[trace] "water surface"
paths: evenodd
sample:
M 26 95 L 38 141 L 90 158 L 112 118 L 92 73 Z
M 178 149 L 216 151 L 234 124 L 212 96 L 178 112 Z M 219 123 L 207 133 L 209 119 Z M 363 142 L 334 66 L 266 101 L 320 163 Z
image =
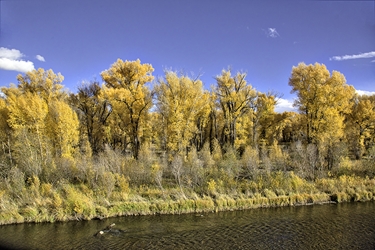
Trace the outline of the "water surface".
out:
M 91 221 L 60 223 L 25 224 L 0 226 L 0 245 L 12 249 L 217 249 L 375 249 L 375 202 L 365 202 L 363 203 L 352 203 L 291 207 L 255 209 L 240 211 L 200 214 L 147 216 L 118 217 L 100 221 Z M 111 231 L 99 236 L 93 235 L 112 223 L 116 224 Z

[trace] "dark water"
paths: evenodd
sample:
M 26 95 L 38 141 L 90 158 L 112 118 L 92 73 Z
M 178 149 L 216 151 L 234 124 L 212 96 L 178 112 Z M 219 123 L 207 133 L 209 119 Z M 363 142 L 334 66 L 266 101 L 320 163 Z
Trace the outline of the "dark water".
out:
M 366 202 L 364 203 L 354 203 L 275 208 L 203 214 L 202 216 L 194 214 L 184 215 L 152 216 L 145 216 L 113 218 L 101 221 L 77 222 L 46 224 L 28 224 L 0 226 L 0 245 L 12 249 L 375 249 L 375 202 Z M 97 237 L 93 235 L 112 223 L 116 224 L 111 231 Z

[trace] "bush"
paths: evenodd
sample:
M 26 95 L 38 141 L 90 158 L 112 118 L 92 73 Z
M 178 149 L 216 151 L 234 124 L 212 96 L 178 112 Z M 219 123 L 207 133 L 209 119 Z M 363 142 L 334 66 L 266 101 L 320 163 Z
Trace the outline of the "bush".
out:
M 241 158 L 241 162 L 244 169 L 244 170 L 249 178 L 254 179 L 258 175 L 259 169 L 259 165 L 260 163 L 259 158 L 259 154 L 258 150 L 255 149 L 250 146 L 247 146 L 245 149 L 243 154 Z
M 94 217 L 95 215 L 95 207 L 93 203 L 93 197 L 89 197 L 75 188 L 75 187 L 69 184 L 67 184 L 62 188 L 65 193 L 66 198 L 64 204 L 65 209 L 64 213 L 68 215 L 79 220 L 82 219 L 90 219 Z
M 228 178 L 233 179 L 239 177 L 241 170 L 241 165 L 238 159 L 237 158 L 237 153 L 233 147 L 229 146 L 227 146 L 225 154 L 224 153 L 223 158 L 219 163 L 218 161 L 218 166 L 222 173 L 226 175 Z

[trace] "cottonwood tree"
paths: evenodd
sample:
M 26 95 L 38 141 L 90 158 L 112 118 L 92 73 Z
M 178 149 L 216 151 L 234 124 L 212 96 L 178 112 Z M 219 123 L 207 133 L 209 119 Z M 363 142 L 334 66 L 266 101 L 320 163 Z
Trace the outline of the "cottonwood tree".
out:
M 24 93 L 29 92 L 37 95 L 44 99 L 47 103 L 52 99 L 63 99 L 67 97 L 67 93 L 63 91 L 64 86 L 61 84 L 65 78 L 59 73 L 55 74 L 52 69 L 48 70 L 44 70 L 42 67 L 37 70 L 33 70 L 28 72 L 24 75 L 20 74 L 17 76 L 18 84 L 18 89 Z
M 15 141 L 14 150 L 14 155 L 19 155 L 18 160 L 23 162 L 26 166 L 34 163 L 35 168 L 47 167 L 47 160 L 51 162 L 51 155 L 58 157 L 71 157 L 78 140 L 78 120 L 75 114 L 66 102 L 67 93 L 63 91 L 63 86 L 61 83 L 63 79 L 62 75 L 56 74 L 51 70 L 38 69 L 28 72 L 24 75 L 18 75 L 17 77 L 19 84 L 8 88 L 2 88 L 5 98 L 8 115 L 7 123 L 12 130 L 12 136 Z M 39 174 L 40 170 L 35 170 L 34 173 Z
M 72 158 L 75 152 L 75 148 L 77 147 L 79 139 L 79 121 L 77 115 L 69 105 L 65 102 L 59 100 L 55 100 L 49 104 L 49 108 L 48 115 L 46 118 L 46 128 L 47 134 L 50 140 L 54 146 L 54 155 L 58 157 L 67 158 Z
M 8 111 L 5 99 L 0 95 L 0 149 L 0 166 L 2 170 L 7 166 L 12 166 L 13 164 L 11 148 L 11 129 L 7 121 L 9 117 L 9 111 Z
M 160 79 L 158 85 L 155 86 L 155 90 L 157 101 L 156 105 L 159 116 L 161 127 L 161 136 L 164 138 L 166 150 L 173 155 L 179 152 L 184 152 L 188 147 L 193 145 L 198 148 L 202 147 L 204 142 L 202 138 L 203 128 L 206 122 L 209 109 L 209 96 L 208 92 L 204 91 L 202 82 L 198 79 L 193 79 L 184 75 L 179 75 L 175 72 L 166 70 L 164 79 Z
M 215 88 L 210 91 L 209 100 L 209 108 L 208 121 L 206 125 L 206 136 L 209 142 L 209 148 L 212 153 L 219 139 L 219 129 L 220 131 L 219 124 L 220 115 L 219 113 L 221 112 L 219 108 L 215 92 Z
M 30 93 L 20 94 L 21 93 L 15 94 L 10 91 L 5 91 L 7 94 L 7 105 L 8 117 L 7 121 L 8 125 L 12 130 L 12 139 L 14 142 L 12 148 L 12 153 L 14 158 L 18 164 L 26 173 L 30 175 L 34 174 L 39 175 L 42 170 L 42 166 L 45 166 L 48 152 L 50 149 L 46 134 L 46 125 L 45 120 L 48 114 L 48 105 L 44 100 L 35 94 Z
M 344 136 L 344 122 L 345 114 L 351 113 L 350 112 L 355 91 L 353 86 L 347 85 L 344 75 L 337 71 L 329 72 L 324 64 L 307 65 L 301 62 L 298 66 L 293 67 L 289 83 L 292 88 L 291 93 L 296 93 L 298 97 L 294 104 L 304 116 L 305 127 L 304 132 L 306 135 L 307 144 L 312 143 L 318 146 L 318 150 L 326 155 L 326 163 L 329 170 L 332 166 L 335 155 L 333 151 L 336 144 Z
M 104 145 L 107 140 L 106 138 L 107 134 L 106 133 L 108 126 L 107 121 L 112 112 L 112 109 L 110 105 L 109 101 L 104 98 L 102 93 L 103 91 L 98 81 L 94 81 L 90 82 L 87 82 L 78 87 L 78 94 L 71 94 L 70 101 L 74 107 L 75 107 L 80 120 L 81 134 L 82 139 L 80 140 L 85 140 L 86 136 L 90 144 L 91 149 L 94 155 L 96 155 L 104 150 Z
M 50 142 L 52 142 L 54 155 L 60 157 L 64 157 L 68 158 L 72 156 L 74 149 L 77 145 L 79 136 L 78 131 L 78 127 L 79 125 L 77 116 L 67 103 L 68 94 L 63 90 L 64 86 L 61 84 L 64 78 L 60 73 L 56 74 L 51 70 L 46 71 L 40 67 L 39 69 L 28 72 L 23 76 L 18 74 L 17 78 L 19 83 L 17 88 L 23 93 L 30 93 L 36 95 L 44 100 L 48 107 L 48 112 L 45 120 L 47 136 Z
M 363 155 L 369 147 L 373 146 L 374 141 L 373 141 L 375 133 L 375 96 L 359 96 L 357 95 L 350 113 L 348 115 L 346 120 L 347 126 L 346 131 L 345 131 L 352 151 L 357 159 L 361 159 Z
M 102 72 L 101 75 L 105 83 L 104 93 L 110 102 L 115 116 L 117 116 L 119 124 L 118 125 L 123 132 L 122 136 L 124 137 L 129 136 L 132 147 L 132 154 L 137 160 L 141 143 L 141 139 L 143 131 L 143 127 L 149 110 L 152 106 L 152 94 L 146 84 L 154 79 L 152 73 L 154 70 L 150 64 L 141 64 L 141 60 L 131 61 L 125 61 L 118 59 L 109 69 Z M 124 150 L 126 150 L 127 142 L 123 142 Z
M 271 93 L 273 92 L 265 93 L 257 92 L 256 98 L 253 99 L 250 103 L 250 110 L 249 114 L 251 123 L 249 123 L 250 127 L 252 140 L 251 141 L 251 145 L 254 147 L 258 147 L 259 139 L 263 139 L 264 140 L 269 138 L 272 134 L 271 130 L 272 126 L 275 126 L 275 116 L 276 114 L 274 110 L 277 103 L 277 94 Z M 277 119 L 276 122 L 280 122 Z
M 221 74 L 215 78 L 217 83 L 215 94 L 217 98 L 218 103 L 223 115 L 223 121 L 224 123 L 221 134 L 221 145 L 228 144 L 234 147 L 237 134 L 237 120 L 245 114 L 250 111 L 250 104 L 256 97 L 256 91 L 251 85 L 247 84 L 247 81 L 245 80 L 246 74 L 238 72 L 236 75 L 232 76 L 230 70 L 223 70 Z

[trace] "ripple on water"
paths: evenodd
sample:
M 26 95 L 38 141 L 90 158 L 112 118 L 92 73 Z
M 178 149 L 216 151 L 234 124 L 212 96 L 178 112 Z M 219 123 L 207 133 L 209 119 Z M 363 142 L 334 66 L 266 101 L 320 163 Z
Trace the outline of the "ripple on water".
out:
M 128 217 L 114 218 L 101 221 L 78 222 L 47 224 L 28 224 L 4 226 L 0 227 L 0 244 L 6 244 L 15 248 L 34 249 L 190 249 L 330 249 L 374 249 L 375 243 L 375 202 L 367 202 L 365 203 L 353 203 L 333 205 L 319 205 L 315 206 L 274 208 L 204 214 L 204 216 L 188 215 Z M 92 236 L 97 232 L 112 223 L 116 223 L 114 230 L 97 237 Z

